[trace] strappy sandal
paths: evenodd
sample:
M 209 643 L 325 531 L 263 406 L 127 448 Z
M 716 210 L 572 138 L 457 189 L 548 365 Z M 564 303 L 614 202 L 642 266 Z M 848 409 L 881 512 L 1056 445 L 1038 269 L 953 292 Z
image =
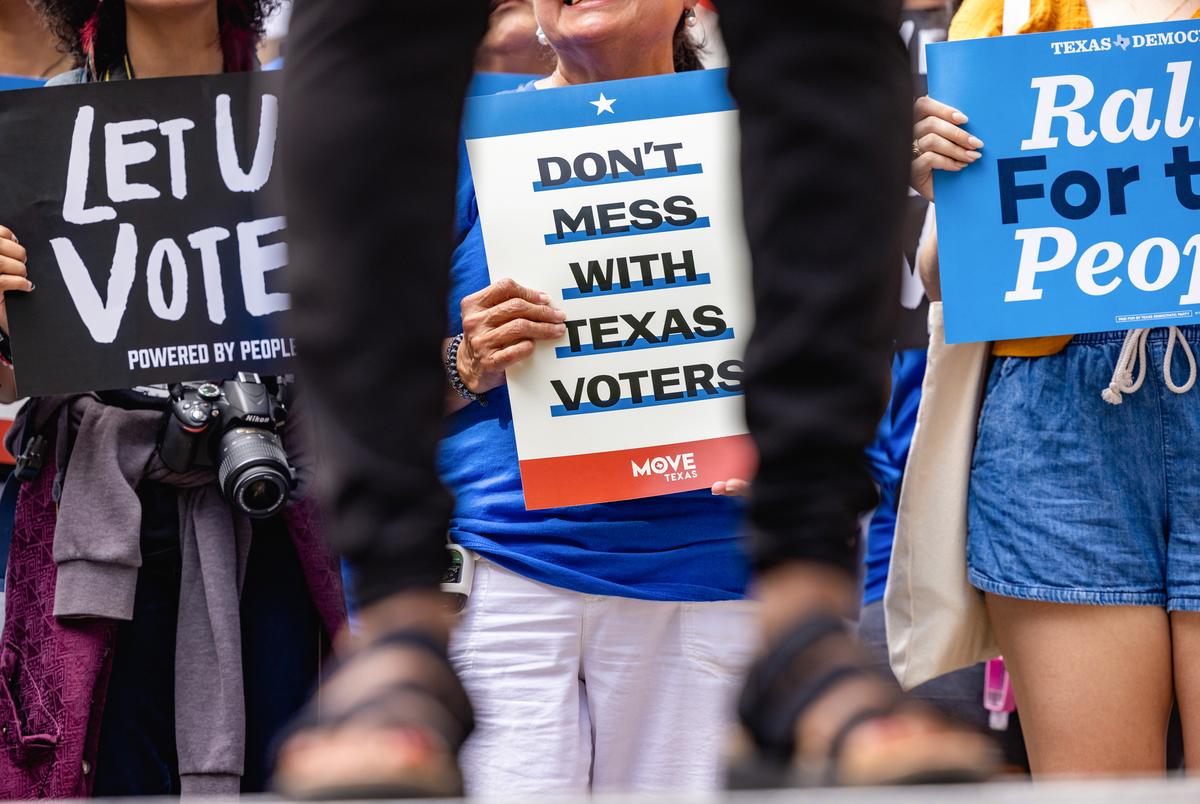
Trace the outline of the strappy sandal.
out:
M 873 673 L 862 658 L 844 621 L 823 615 L 800 623 L 751 669 L 738 706 L 742 728 L 729 768 L 728 784 L 731 789 L 762 789 L 787 787 L 934 784 L 984 781 L 998 769 L 998 755 L 985 736 L 955 725 L 932 710 L 904 698 L 897 687 Z M 847 693 L 844 684 L 871 685 L 871 701 L 864 701 L 839 723 L 825 746 L 806 749 L 799 741 L 801 721 L 817 701 Z M 858 740 L 854 752 L 846 751 L 853 736 L 863 737 L 874 730 L 875 740 Z
M 371 643 L 345 659 L 329 673 L 320 691 L 278 741 L 275 754 L 274 789 L 287 797 L 312 800 L 384 798 L 453 797 L 463 795 L 462 777 L 458 764 L 459 749 L 474 728 L 473 710 L 463 687 L 449 663 L 445 648 L 429 635 L 418 631 L 397 631 Z

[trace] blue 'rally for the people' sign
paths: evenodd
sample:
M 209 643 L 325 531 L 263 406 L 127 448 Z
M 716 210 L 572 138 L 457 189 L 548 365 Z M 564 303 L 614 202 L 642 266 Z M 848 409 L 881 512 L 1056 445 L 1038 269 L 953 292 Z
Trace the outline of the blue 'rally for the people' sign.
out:
M 930 95 L 963 111 L 970 119 L 967 128 L 985 142 L 984 157 L 958 174 L 938 172 L 936 194 L 947 343 L 1080 333 L 1200 322 L 1200 76 L 1194 65 L 1200 50 L 1200 23 L 1192 22 L 1053 33 L 936 44 L 930 47 Z

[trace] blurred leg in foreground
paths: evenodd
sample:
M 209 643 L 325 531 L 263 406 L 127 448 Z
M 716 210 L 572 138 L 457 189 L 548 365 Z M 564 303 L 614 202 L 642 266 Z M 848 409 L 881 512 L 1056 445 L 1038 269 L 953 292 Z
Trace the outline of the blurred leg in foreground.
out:
M 863 458 L 885 404 L 892 341 L 911 126 L 909 68 L 898 34 L 900 0 L 842 0 L 836 3 L 779 4 L 758 0 L 722 4 L 721 24 L 731 59 L 731 87 L 741 109 L 745 216 L 753 258 L 757 326 L 747 354 L 747 416 L 761 459 L 750 502 L 749 545 L 755 566 L 767 653 L 749 676 L 740 711 L 747 738 L 743 762 L 735 763 L 732 784 L 857 783 L 961 778 L 986 770 L 987 744 L 948 726 L 932 713 L 909 706 L 868 670 L 868 662 L 843 621 L 854 612 L 860 513 L 873 507 L 875 494 Z
M 487 9 L 481 2 L 398 3 L 381 0 L 298 0 L 292 19 L 282 118 L 296 330 L 303 345 L 303 366 L 320 413 L 333 544 L 354 567 L 362 642 L 322 689 L 321 705 L 281 748 L 275 783 L 292 795 L 453 794 L 461 789 L 456 753 L 472 726 L 470 703 L 445 659 L 450 622 L 437 588 L 445 565 L 445 534 L 452 501 L 436 476 L 435 456 L 443 413 L 445 381 L 438 357 L 444 335 L 461 106 Z
M 310 382 L 324 411 L 335 542 L 356 567 L 364 645 L 332 676 L 313 715 L 282 748 L 276 781 L 288 794 L 451 794 L 461 789 L 455 753 L 471 727 L 470 705 L 444 659 L 448 623 L 437 595 L 450 502 L 433 467 L 445 390 L 436 356 L 443 336 L 459 106 L 484 13 L 457 3 L 400 4 L 371 0 L 299 0 L 283 111 L 296 313 Z M 763 460 L 752 506 L 751 537 L 771 650 L 751 676 L 741 710 L 758 761 L 784 783 L 798 765 L 828 765 L 822 781 L 875 781 L 967 773 L 981 766 L 984 753 L 925 711 L 901 711 L 890 687 L 862 674 L 866 663 L 841 620 L 853 608 L 857 513 L 871 505 L 871 488 L 862 457 L 884 402 L 895 274 L 910 124 L 904 53 L 897 38 L 896 2 L 852 0 L 820 5 L 741 0 L 721 9 L 734 64 L 733 87 L 743 109 L 747 225 L 754 256 L 760 328 L 751 347 L 749 416 Z

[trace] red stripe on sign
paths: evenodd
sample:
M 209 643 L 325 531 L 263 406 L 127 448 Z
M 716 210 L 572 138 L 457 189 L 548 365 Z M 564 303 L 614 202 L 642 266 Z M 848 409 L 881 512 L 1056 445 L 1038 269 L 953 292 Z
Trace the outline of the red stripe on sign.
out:
M 748 479 L 752 477 L 757 463 L 756 453 L 748 434 L 691 442 L 608 452 L 521 461 L 520 466 L 527 510 L 607 502 L 656 496 L 711 487 L 716 482 L 735 478 Z

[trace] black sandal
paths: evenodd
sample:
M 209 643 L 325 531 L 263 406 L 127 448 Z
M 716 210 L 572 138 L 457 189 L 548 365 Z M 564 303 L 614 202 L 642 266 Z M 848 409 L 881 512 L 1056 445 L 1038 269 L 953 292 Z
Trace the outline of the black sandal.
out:
M 993 775 L 998 762 L 985 737 L 950 724 L 931 711 L 906 700 L 897 687 L 869 669 L 843 620 L 830 616 L 819 616 L 800 622 L 751 668 L 739 702 L 739 717 L 743 730 L 739 747 L 729 768 L 728 786 L 734 790 L 853 785 L 931 784 L 982 781 Z M 846 682 L 867 679 L 880 685 L 878 695 L 840 723 L 824 750 L 808 757 L 797 743 L 797 724 L 813 704 Z M 865 725 L 905 720 L 923 721 L 929 731 L 909 727 L 905 740 L 893 740 L 895 751 L 875 769 L 847 768 L 845 749 L 850 736 Z M 925 750 L 913 742 L 926 740 Z
M 387 798 L 454 797 L 463 795 L 463 784 L 458 762 L 459 749 L 474 728 L 473 710 L 466 693 L 449 662 L 445 648 L 424 631 L 397 631 L 374 641 L 336 665 L 328 674 L 322 687 L 277 742 L 273 787 L 287 797 L 312 800 Z M 384 653 L 402 649 L 404 661 L 390 661 Z M 414 672 L 414 661 L 422 666 Z

